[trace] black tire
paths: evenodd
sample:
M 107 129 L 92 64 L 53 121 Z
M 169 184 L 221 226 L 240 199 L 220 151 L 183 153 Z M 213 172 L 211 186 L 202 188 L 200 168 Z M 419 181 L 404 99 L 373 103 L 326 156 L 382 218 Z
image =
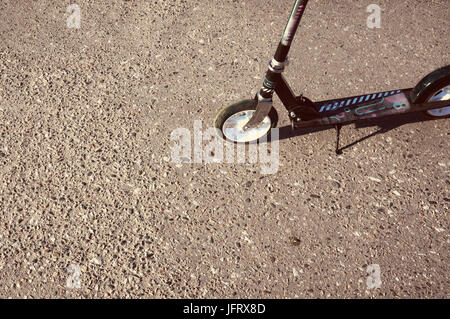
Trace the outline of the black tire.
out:
M 423 78 L 414 88 L 411 93 L 411 98 L 413 103 L 423 103 L 429 101 L 431 97 L 440 92 L 444 88 L 450 85 L 450 65 L 447 65 L 436 70 L 432 72 Z M 424 114 L 429 117 L 436 118 L 446 118 L 450 115 L 442 116 L 434 116 L 426 111 L 424 111 Z M 449 105 L 450 107 L 450 100 Z
M 229 141 L 225 136 L 223 130 L 223 126 L 226 120 L 231 116 L 236 113 L 248 110 L 256 110 L 257 100 L 253 99 L 243 100 L 237 103 L 231 105 L 221 110 L 217 115 L 214 122 L 214 127 L 219 129 L 223 138 Z M 272 107 L 268 115 L 270 119 L 271 123 L 271 128 L 276 127 L 278 120 L 278 115 L 274 107 Z M 268 139 L 270 135 L 270 129 L 267 134 Z M 241 143 L 243 142 L 239 142 L 233 141 L 235 143 Z M 247 145 L 248 142 L 243 143 Z

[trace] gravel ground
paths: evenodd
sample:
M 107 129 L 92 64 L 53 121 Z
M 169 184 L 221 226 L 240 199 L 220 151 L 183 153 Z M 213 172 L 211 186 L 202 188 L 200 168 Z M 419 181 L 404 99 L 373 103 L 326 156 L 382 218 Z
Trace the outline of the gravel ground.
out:
M 390 122 L 389 128 L 379 135 L 377 126 L 342 128 L 341 145 L 351 145 L 339 156 L 334 154 L 335 130 L 288 133 L 289 120 L 278 98 L 274 101 L 280 117 L 279 169 L 275 174 L 263 175 L 259 164 L 175 164 L 171 159 L 171 132 L 178 127 L 193 130 L 194 120 L 201 120 L 204 128 L 212 125 L 214 117 L 223 106 L 255 95 L 286 22 L 293 1 L 260 0 L 160 0 L 146 1 L 76 0 L 81 10 L 81 28 L 67 28 L 69 1 L 0 1 L 0 297 L 27 298 L 331 298 L 449 298 L 449 204 L 450 167 L 449 144 L 450 121 L 414 117 Z M 382 9 L 381 29 L 366 28 L 368 0 L 351 1 L 311 0 L 293 44 L 286 76 L 295 91 L 316 100 L 412 87 L 431 70 L 450 64 L 448 0 L 376 1 Z M 368 266 L 379 265 L 381 284 L 372 289 L 367 284 Z

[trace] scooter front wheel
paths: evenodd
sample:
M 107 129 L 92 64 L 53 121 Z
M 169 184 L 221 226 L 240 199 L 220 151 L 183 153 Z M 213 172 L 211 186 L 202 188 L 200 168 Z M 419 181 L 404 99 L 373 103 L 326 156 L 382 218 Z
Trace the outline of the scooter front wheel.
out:
M 257 100 L 244 100 L 227 107 L 220 111 L 217 115 L 214 124 L 216 128 L 220 130 L 224 139 L 237 143 L 247 143 L 256 141 L 265 136 L 269 137 L 271 128 L 277 127 L 278 116 L 276 110 L 272 107 L 269 113 L 257 127 L 245 129 L 244 128 L 255 112 L 257 104 Z

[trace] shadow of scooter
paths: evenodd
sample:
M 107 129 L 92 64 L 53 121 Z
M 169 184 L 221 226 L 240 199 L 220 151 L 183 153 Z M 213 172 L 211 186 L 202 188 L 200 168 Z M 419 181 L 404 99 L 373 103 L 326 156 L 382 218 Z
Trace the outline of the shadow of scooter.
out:
M 438 118 L 433 118 L 427 117 L 423 112 L 413 112 L 409 113 L 378 118 L 368 119 L 353 122 L 355 129 L 377 126 L 380 129 L 353 142 L 342 147 L 338 147 L 336 151 L 339 155 L 344 150 L 350 148 L 363 141 L 379 134 L 382 134 L 406 124 L 437 120 L 441 120 Z M 279 128 L 279 140 L 287 139 L 312 133 L 327 130 L 334 127 L 318 127 L 293 130 L 291 126 L 290 125 Z M 339 130 L 338 132 L 338 139 L 339 137 Z

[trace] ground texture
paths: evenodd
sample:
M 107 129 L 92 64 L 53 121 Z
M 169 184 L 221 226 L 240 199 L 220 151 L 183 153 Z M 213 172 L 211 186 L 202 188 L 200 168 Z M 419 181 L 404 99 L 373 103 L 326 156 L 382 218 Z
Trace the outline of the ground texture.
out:
M 350 145 L 338 157 L 334 152 L 335 130 L 324 130 L 290 133 L 288 116 L 277 98 L 274 103 L 280 115 L 279 169 L 276 174 L 263 175 L 259 164 L 175 164 L 171 159 L 171 132 L 178 127 L 193 130 L 194 120 L 201 120 L 204 128 L 211 126 L 217 112 L 228 104 L 254 96 L 285 26 L 293 1 L 266 0 L 76 1 L 82 11 L 80 29 L 67 27 L 69 1 L 2 1 L 0 5 L 0 284 L 0 297 L 55 298 L 145 297 L 150 298 L 407 298 L 449 297 L 449 208 L 450 166 L 449 145 L 450 121 L 412 117 L 391 121 L 381 134 L 377 125 L 363 127 L 345 126 L 341 133 L 341 146 Z M 317 100 L 413 87 L 424 75 L 441 66 L 450 64 L 448 1 L 376 1 L 381 8 L 381 29 L 368 29 L 366 7 L 374 1 L 313 1 L 309 3 L 292 47 L 291 62 L 285 74 L 295 92 Z M 367 284 L 368 266 L 379 264 L 381 287 L 372 289 Z

